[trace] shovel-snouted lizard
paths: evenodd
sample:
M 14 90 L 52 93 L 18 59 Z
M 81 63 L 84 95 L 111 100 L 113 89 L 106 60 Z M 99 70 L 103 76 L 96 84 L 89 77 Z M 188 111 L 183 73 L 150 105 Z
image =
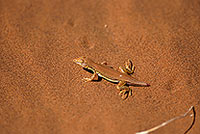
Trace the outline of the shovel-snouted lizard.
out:
M 132 95 L 132 89 L 128 87 L 130 86 L 150 86 L 149 84 L 137 80 L 133 77 L 130 75 L 134 73 L 135 68 L 130 60 L 127 60 L 129 61 L 125 63 L 125 68 L 124 68 L 120 66 L 119 69 L 121 72 L 118 71 L 109 66 L 106 65 L 108 64 L 104 62 L 100 64 L 96 63 L 90 59 L 85 57 L 81 57 L 79 58 L 73 60 L 73 61 L 84 68 L 93 72 L 93 74 L 91 78 L 84 78 L 85 82 L 88 82 L 93 80 L 97 80 L 99 76 L 111 82 L 118 83 L 117 88 L 118 89 L 120 90 L 119 95 L 120 95 L 122 99 L 126 99 L 127 97 Z

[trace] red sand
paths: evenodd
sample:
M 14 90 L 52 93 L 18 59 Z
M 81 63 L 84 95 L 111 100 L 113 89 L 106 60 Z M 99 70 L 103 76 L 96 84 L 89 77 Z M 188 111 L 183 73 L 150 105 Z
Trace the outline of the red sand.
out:
M 164 0 L 157 1 L 129 0 L 93 0 L 83 1 L 79 0 L 53 1 L 39 1 L 9 0 L 0 2 L 0 97 L 0 130 L 1 134 L 92 134 L 133 134 L 139 131 L 148 129 L 174 117 L 184 113 L 193 105 L 197 114 L 195 123 L 188 133 L 192 134 L 196 134 L 200 133 L 200 118 L 199 114 L 200 98 L 200 14 L 200 2 L 197 0 L 178 0 L 174 1 Z M 73 59 L 81 56 L 87 56 L 98 62 L 106 61 L 115 68 L 123 64 L 127 59 L 131 59 L 136 67 L 135 77 L 152 85 L 149 87 L 132 87 L 133 91 L 133 96 L 124 101 L 120 99 L 116 85 L 103 80 L 99 82 L 84 83 L 81 79 L 91 75 L 72 62 Z M 173 122 L 153 133 L 156 134 L 182 134 L 189 128 L 194 118 L 188 117 Z

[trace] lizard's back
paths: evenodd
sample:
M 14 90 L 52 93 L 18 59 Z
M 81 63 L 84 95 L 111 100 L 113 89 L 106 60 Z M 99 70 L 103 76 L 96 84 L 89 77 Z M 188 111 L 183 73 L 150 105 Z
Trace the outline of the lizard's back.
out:
M 88 66 L 92 67 L 97 73 L 98 75 L 114 82 L 125 81 L 126 81 L 128 85 L 133 85 L 148 86 L 148 84 L 143 82 L 138 81 L 138 80 L 133 77 L 129 75 L 118 71 L 113 69 L 113 68 L 110 67 L 105 65 L 96 63 L 89 59 L 87 59 L 87 62 Z

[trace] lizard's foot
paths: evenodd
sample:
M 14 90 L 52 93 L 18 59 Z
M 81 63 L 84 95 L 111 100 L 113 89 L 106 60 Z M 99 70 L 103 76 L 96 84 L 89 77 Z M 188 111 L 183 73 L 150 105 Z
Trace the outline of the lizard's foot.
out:
M 133 74 L 135 70 L 135 66 L 133 65 L 132 61 L 128 59 L 128 60 L 125 64 L 126 69 L 129 74 Z
M 132 96 L 132 89 L 130 88 L 126 88 L 128 89 L 122 89 L 119 93 L 119 94 L 124 101 L 126 99 L 130 96 Z
M 118 89 L 120 90 L 119 95 L 120 95 L 122 99 L 126 99 L 127 97 L 132 95 L 132 89 L 127 86 L 126 87 L 126 82 L 124 81 L 120 81 L 117 86 Z
M 92 81 L 91 78 L 83 78 L 82 80 L 85 82 L 89 82 Z
M 125 64 L 125 68 L 124 68 L 120 66 L 119 69 L 122 73 L 125 73 L 130 75 L 134 73 L 135 69 L 135 67 L 132 63 L 131 60 L 128 60 Z

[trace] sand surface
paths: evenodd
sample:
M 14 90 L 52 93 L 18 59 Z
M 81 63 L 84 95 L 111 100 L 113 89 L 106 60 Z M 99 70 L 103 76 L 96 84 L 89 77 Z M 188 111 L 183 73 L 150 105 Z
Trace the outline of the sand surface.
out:
M 56 0 L 58 1 L 50 0 L 8 0 L 6 1 L 0 0 L 0 134 L 133 134 L 136 132 L 148 129 L 174 117 L 184 113 L 193 105 L 196 111 L 196 118 L 195 123 L 189 131 L 190 134 L 200 134 L 200 38 L 200 2 L 197 0 L 177 0 L 173 1 L 165 0 L 84 0 Z M 133 95 L 123 102 L 118 94 L 115 84 L 103 80 L 99 82 L 84 83 L 81 79 L 84 77 L 89 77 L 91 74 L 72 62 L 73 59 L 82 56 L 87 56 L 99 63 L 105 61 L 116 69 L 130 58 L 136 67 L 134 76 L 138 79 L 150 83 L 151 87 L 132 87 L 133 91 Z M 189 128 L 192 123 L 193 117 L 187 116 L 187 117 L 171 123 L 155 132 L 155 134 L 182 134 Z

